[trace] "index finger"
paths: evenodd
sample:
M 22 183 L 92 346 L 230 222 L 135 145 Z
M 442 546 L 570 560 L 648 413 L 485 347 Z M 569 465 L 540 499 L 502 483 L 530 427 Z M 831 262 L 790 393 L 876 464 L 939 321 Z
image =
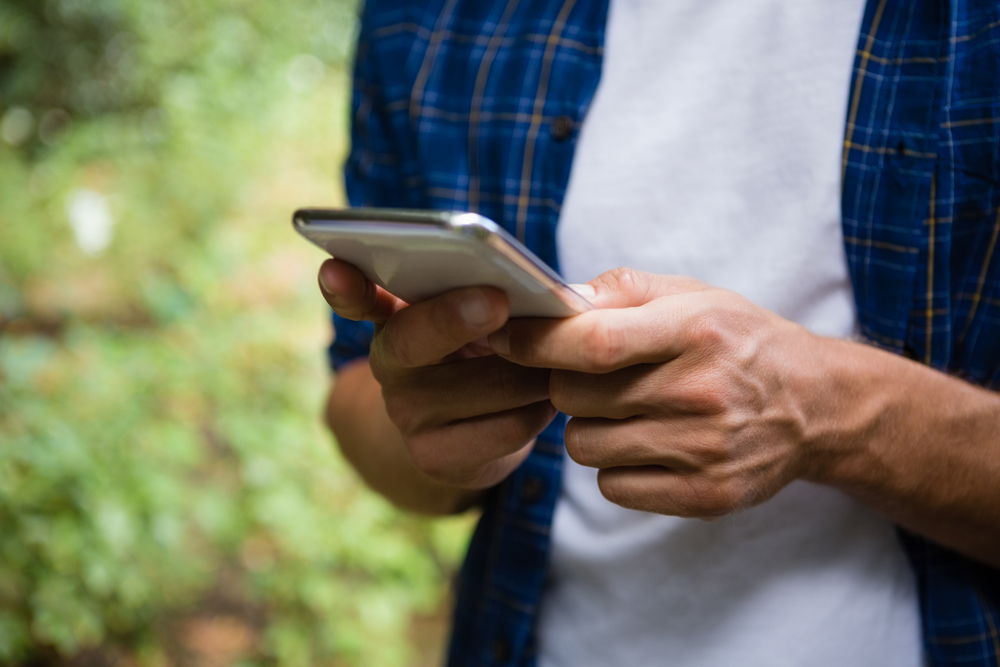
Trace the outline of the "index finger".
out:
M 402 308 L 388 318 L 373 342 L 372 353 L 380 365 L 401 368 L 415 368 L 437 364 L 466 345 L 476 341 L 501 327 L 509 315 L 508 301 L 503 291 L 492 287 L 473 287 L 457 289 L 434 298 Z
M 690 294 L 658 298 L 638 307 L 589 311 L 573 317 L 561 320 L 522 319 L 509 321 L 502 329 L 490 335 L 489 342 L 492 349 L 501 356 L 519 365 L 594 373 L 606 373 L 637 364 L 667 362 L 679 356 L 687 348 L 692 317 L 700 307 Z

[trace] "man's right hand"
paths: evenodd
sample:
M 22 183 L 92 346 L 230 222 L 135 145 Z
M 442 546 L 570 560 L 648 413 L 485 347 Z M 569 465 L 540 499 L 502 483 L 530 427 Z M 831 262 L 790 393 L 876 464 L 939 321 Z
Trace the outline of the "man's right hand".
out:
M 502 481 L 527 457 L 535 438 L 557 414 L 548 399 L 549 370 L 518 366 L 492 354 L 483 339 L 504 325 L 510 312 L 506 296 L 498 288 L 482 287 L 459 289 L 411 306 L 367 280 L 356 268 L 337 260 L 328 260 L 320 267 L 320 288 L 330 306 L 343 318 L 373 321 L 376 330 L 369 359 L 372 374 L 381 387 L 386 414 L 399 433 L 415 470 L 442 485 L 464 489 L 485 489 Z M 373 486 L 389 495 L 390 491 L 377 482 L 378 470 L 359 470 Z M 370 442 L 362 446 L 377 447 L 385 443 Z M 372 415 L 357 415 L 357 419 L 373 419 Z

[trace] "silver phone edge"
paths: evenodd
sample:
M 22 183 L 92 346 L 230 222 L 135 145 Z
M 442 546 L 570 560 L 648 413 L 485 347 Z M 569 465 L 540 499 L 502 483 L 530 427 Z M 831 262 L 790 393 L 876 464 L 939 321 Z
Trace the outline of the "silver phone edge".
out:
M 324 208 L 320 207 L 304 207 L 296 210 L 292 216 L 293 225 L 297 228 L 308 227 L 314 223 L 357 223 L 380 222 L 394 224 L 409 224 L 432 225 L 439 228 L 455 228 L 455 218 L 468 214 L 450 211 L 369 207 Z M 480 216 L 484 220 L 490 222 L 488 218 Z
M 589 301 L 560 280 L 555 280 L 545 272 L 533 261 L 527 257 L 498 234 L 489 233 L 485 240 L 492 248 L 504 256 L 531 276 L 557 297 L 567 306 L 578 313 L 586 312 L 597 308 Z
M 313 220 L 314 215 L 330 222 L 373 222 L 380 219 L 391 224 L 432 224 L 438 228 L 450 230 L 458 234 L 477 237 L 516 265 L 556 296 L 568 307 L 578 313 L 594 310 L 595 306 L 559 279 L 551 276 L 538 264 L 542 261 L 533 255 L 528 256 L 511 243 L 505 230 L 493 220 L 474 212 L 461 212 L 360 208 L 331 209 L 315 208 L 304 208 L 295 211 L 292 218 L 293 226 L 317 247 L 323 247 L 303 232 L 315 222 L 321 222 L 325 220 Z
M 542 260 L 533 255 L 527 255 L 510 242 L 515 240 L 496 222 L 482 215 L 470 212 L 457 212 L 446 218 L 446 224 L 453 229 L 462 233 L 476 236 L 523 270 L 562 301 L 566 306 L 578 313 L 594 310 L 596 307 L 559 279 L 552 276 L 541 266 Z

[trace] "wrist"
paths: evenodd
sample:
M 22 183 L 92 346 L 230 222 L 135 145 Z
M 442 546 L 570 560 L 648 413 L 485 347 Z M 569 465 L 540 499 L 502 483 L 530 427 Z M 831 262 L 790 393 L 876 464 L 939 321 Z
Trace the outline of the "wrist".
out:
M 803 452 L 805 462 L 802 479 L 847 490 L 892 482 L 892 473 L 884 464 L 879 448 L 885 444 L 886 436 L 905 437 L 902 431 L 907 425 L 900 415 L 907 413 L 907 383 L 900 380 L 898 364 L 913 365 L 910 361 L 861 343 L 809 334 L 813 339 L 811 363 L 803 364 L 806 401 Z

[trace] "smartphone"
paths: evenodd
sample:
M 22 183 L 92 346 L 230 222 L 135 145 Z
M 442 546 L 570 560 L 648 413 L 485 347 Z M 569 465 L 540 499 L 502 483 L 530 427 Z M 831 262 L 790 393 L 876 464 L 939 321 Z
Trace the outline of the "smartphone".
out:
M 565 284 L 555 272 L 497 224 L 488 218 L 472 213 L 374 208 L 348 208 L 344 209 L 300 209 L 293 214 L 293 226 L 304 237 L 334 257 L 357 267 L 367 278 L 408 303 L 415 303 L 460 287 L 492 286 L 502 289 L 508 296 L 512 317 L 567 317 L 595 308 L 592 304 Z

